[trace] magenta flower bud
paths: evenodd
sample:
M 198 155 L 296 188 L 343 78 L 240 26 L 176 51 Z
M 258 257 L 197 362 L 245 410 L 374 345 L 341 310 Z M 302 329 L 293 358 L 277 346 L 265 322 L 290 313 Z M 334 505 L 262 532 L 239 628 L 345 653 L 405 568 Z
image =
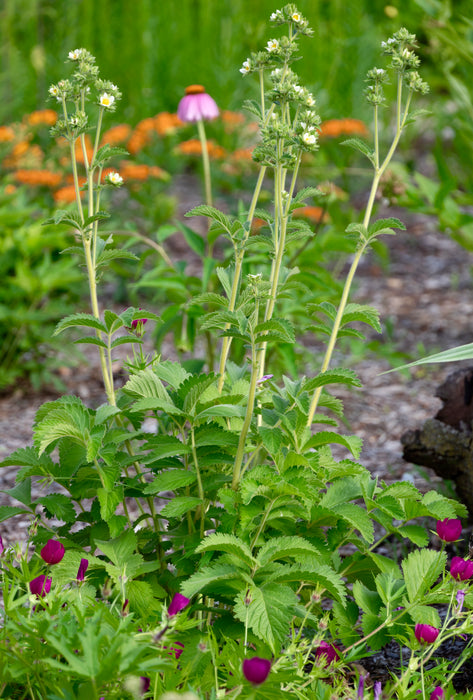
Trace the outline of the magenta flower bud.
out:
M 420 643 L 424 643 L 429 644 L 434 643 L 437 638 L 439 634 L 439 630 L 431 625 L 423 624 L 415 624 L 415 634 L 416 638 Z
M 43 597 L 50 592 L 52 581 L 51 577 L 47 579 L 45 575 L 41 575 L 30 581 L 29 586 L 31 593 L 40 597 Z
M 473 576 L 473 561 L 469 560 L 466 560 L 456 556 L 457 557 L 453 557 L 450 568 L 450 572 L 453 578 L 459 581 L 465 581 Z
M 179 104 L 177 114 L 179 119 L 184 122 L 196 122 L 205 119 L 215 119 L 219 114 L 219 110 L 217 105 L 213 99 L 205 92 L 205 88 L 201 85 L 192 85 L 186 88 L 185 95 L 181 100 Z
M 150 678 L 146 677 L 140 677 L 141 685 L 141 694 L 143 695 L 149 691 L 150 687 Z
M 328 643 L 323 641 L 315 648 L 314 653 L 316 660 L 323 658 L 324 660 L 323 666 L 329 666 L 331 663 L 340 658 L 340 649 L 334 645 Z
M 121 615 L 122 617 L 126 617 L 129 613 L 129 600 L 127 599 L 125 599 L 124 603 L 123 603 L 121 611 Z
M 173 597 L 167 611 L 169 618 L 179 613 L 183 609 L 190 603 L 190 599 L 187 598 L 180 593 L 176 593 Z
M 439 538 L 446 542 L 453 542 L 459 539 L 462 531 L 462 527 L 460 519 L 449 519 L 447 518 L 441 521 L 437 521 L 436 526 L 436 530 Z
M 77 581 L 83 581 L 89 564 L 88 560 L 84 558 L 82 558 L 79 567 L 78 572 L 76 577 Z
M 436 686 L 432 692 L 430 696 L 430 700 L 444 700 L 445 696 L 445 694 L 443 690 L 440 686 Z
M 0 536 L 0 557 L 3 553 L 5 548 L 4 549 L 3 541 L 1 535 Z
M 58 541 L 51 539 L 46 542 L 46 544 L 41 550 L 41 556 L 44 561 L 48 564 L 53 565 L 60 562 L 64 556 L 65 549 L 63 545 Z
M 142 326 L 146 324 L 148 320 L 147 318 L 144 318 L 140 319 L 136 319 L 131 322 L 131 325 L 132 329 L 136 329 L 140 323 L 141 327 Z M 141 310 L 141 307 L 138 309 Z
M 380 681 L 376 681 L 374 684 L 374 693 L 373 700 L 380 700 L 381 696 L 382 689 L 382 685 Z
M 242 666 L 242 670 L 245 677 L 248 681 L 254 685 L 261 685 L 267 678 L 271 668 L 271 663 L 269 660 L 258 657 L 253 657 L 250 659 L 244 659 Z
M 364 687 L 366 678 L 368 678 L 369 674 L 365 674 L 367 675 L 360 675 L 357 692 L 357 700 L 363 700 L 364 696 Z

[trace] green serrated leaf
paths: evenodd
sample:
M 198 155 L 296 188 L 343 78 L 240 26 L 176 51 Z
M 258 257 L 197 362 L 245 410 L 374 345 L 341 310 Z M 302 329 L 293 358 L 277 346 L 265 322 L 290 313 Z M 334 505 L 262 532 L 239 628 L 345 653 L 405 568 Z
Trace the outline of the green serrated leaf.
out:
M 200 498 L 188 496 L 177 496 L 164 506 L 160 512 L 160 516 L 165 518 L 180 517 L 190 511 L 193 510 L 202 505 L 202 501 Z
M 238 568 L 231 564 L 221 562 L 217 562 L 203 568 L 199 571 L 193 574 L 181 584 L 181 593 L 187 597 L 191 598 L 198 593 L 207 589 L 211 589 L 212 593 L 222 590 L 232 590 L 239 589 L 247 585 L 247 578 Z
M 290 557 L 297 557 L 298 554 L 307 554 L 320 555 L 319 550 L 313 545 L 302 537 L 296 536 L 285 536 L 270 539 L 262 546 L 258 553 L 257 560 L 259 566 L 264 566 L 271 562 Z
M 247 566 L 252 567 L 258 562 L 253 556 L 250 549 L 247 544 L 237 537 L 233 535 L 221 533 L 213 533 L 205 538 L 196 550 L 197 553 L 209 551 L 213 551 L 226 552 L 233 555 Z
M 274 654 L 278 654 L 282 643 L 289 633 L 290 623 L 294 614 L 293 610 L 297 602 L 297 596 L 290 587 L 279 584 L 268 584 L 258 588 L 251 585 L 248 590 L 240 593 L 235 600 L 234 612 L 236 617 L 250 628 L 254 634 L 268 644 Z
M 33 511 L 24 509 L 26 508 L 10 506 L 0 506 L 0 522 L 7 520 L 12 517 L 23 514 L 28 514 L 33 515 Z
M 435 582 L 441 573 L 445 569 L 446 561 L 446 553 L 433 550 L 423 549 L 417 549 L 410 553 L 406 559 L 402 562 L 402 567 L 404 575 L 409 601 L 413 603 L 421 600 Z
M 375 163 L 375 155 L 373 150 L 369 147 L 367 143 L 357 138 L 351 138 L 342 142 L 341 145 L 346 145 L 361 153 L 367 157 L 374 166 Z
M 59 494 L 50 494 L 38 498 L 37 502 L 43 506 L 46 512 L 46 516 L 49 518 L 56 518 L 65 522 L 74 522 L 76 518 L 76 513 L 69 497 L 63 494 Z
M 172 469 L 162 472 L 149 484 L 144 489 L 143 493 L 148 494 L 154 494 L 167 491 L 174 491 L 185 486 L 190 485 L 196 481 L 196 474 L 193 472 L 175 469 Z
M 150 367 L 137 372 L 131 376 L 123 388 L 123 392 L 136 396 L 146 398 L 156 398 L 171 403 L 169 395 L 161 381 L 155 372 Z
M 337 506 L 336 514 L 345 520 L 355 529 L 359 531 L 362 536 L 367 542 L 372 543 L 374 540 L 374 527 L 371 519 L 365 509 L 353 503 L 342 503 Z
M 356 436 L 343 436 L 337 433 L 330 431 L 320 431 L 311 437 L 304 445 L 304 451 L 325 445 L 334 443 L 342 445 L 348 449 L 356 459 L 358 459 L 362 448 L 362 440 Z
M 304 391 L 311 392 L 317 388 L 323 386 L 336 383 L 342 383 L 351 386 L 361 387 L 361 383 L 356 373 L 351 370 L 344 368 L 335 368 L 331 370 L 328 370 L 304 382 L 303 387 Z
M 89 327 L 106 333 L 107 331 L 105 324 L 91 314 L 78 313 L 67 316 L 58 323 L 53 334 L 55 336 L 67 328 L 80 326 L 81 327 Z

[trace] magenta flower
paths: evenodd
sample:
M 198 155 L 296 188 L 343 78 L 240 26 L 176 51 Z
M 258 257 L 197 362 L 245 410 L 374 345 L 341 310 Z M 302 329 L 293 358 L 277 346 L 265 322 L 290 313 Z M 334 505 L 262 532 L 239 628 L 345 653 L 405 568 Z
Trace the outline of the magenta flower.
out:
M 60 542 L 56 540 L 50 539 L 42 549 L 40 553 L 43 560 L 48 564 L 53 565 L 60 562 L 64 556 L 65 550 L 64 546 Z
M 4 551 L 4 547 L 2 538 L 0 535 L 0 556 L 2 555 Z
M 443 689 L 439 686 L 436 686 L 432 692 L 430 696 L 430 700 L 444 700 L 445 696 Z
M 382 685 L 380 681 L 376 681 L 374 684 L 374 693 L 373 700 L 380 700 L 381 696 L 382 689 Z
M 47 579 L 45 575 L 41 575 L 30 581 L 29 586 L 31 593 L 40 597 L 43 597 L 50 592 L 52 581 L 51 577 Z
M 78 572 L 76 578 L 77 581 L 83 581 L 89 564 L 88 560 L 84 558 L 82 558 L 79 567 Z
M 150 678 L 146 677 L 140 677 L 141 685 L 141 694 L 143 695 L 149 691 L 150 687 L 150 682 L 151 684 Z
M 323 641 L 315 648 L 314 653 L 316 660 L 323 658 L 324 660 L 324 666 L 329 666 L 331 663 L 340 658 L 340 649 L 334 645 L 328 643 Z
M 449 519 L 447 518 L 441 521 L 437 521 L 436 526 L 436 530 L 439 538 L 446 542 L 453 542 L 459 539 L 462 531 L 462 527 L 460 519 Z
M 271 668 L 271 663 L 269 660 L 258 657 L 251 657 L 253 658 L 243 660 L 242 669 L 245 678 L 254 685 L 261 685 L 267 678 Z
M 439 634 L 439 630 L 431 625 L 423 624 L 415 624 L 415 634 L 416 638 L 420 643 L 424 643 L 429 644 L 434 643 L 437 638 Z
M 190 603 L 191 600 L 179 593 L 176 593 L 173 597 L 167 611 L 169 618 L 179 613 L 183 609 Z
M 457 556 L 452 559 L 450 567 L 450 572 L 453 578 L 459 581 L 465 581 L 473 576 L 473 561 L 463 559 Z
M 170 645 L 168 654 L 170 655 L 174 655 L 175 659 L 179 659 L 179 658 L 182 653 L 184 649 L 184 644 L 178 641 L 177 642 L 173 642 L 173 646 L 171 646 Z M 164 645 L 163 649 L 168 649 L 168 647 Z
M 219 110 L 217 105 L 213 99 L 205 92 L 205 88 L 201 85 L 192 85 L 186 88 L 185 95 L 181 100 L 179 104 L 177 114 L 179 119 L 184 122 L 196 122 L 205 119 L 215 119 L 219 114 Z

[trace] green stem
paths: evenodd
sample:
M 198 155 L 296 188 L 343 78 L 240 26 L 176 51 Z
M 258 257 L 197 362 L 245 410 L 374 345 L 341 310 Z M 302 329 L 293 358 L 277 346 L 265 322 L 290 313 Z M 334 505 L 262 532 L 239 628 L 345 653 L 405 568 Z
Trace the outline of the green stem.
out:
M 270 294 L 266 307 L 264 321 L 269 321 L 272 317 L 277 297 L 277 292 L 285 247 L 286 241 L 287 226 L 289 215 L 289 211 L 293 196 L 299 168 L 301 160 L 301 154 L 299 154 L 293 171 L 291 183 L 287 198 L 286 206 L 283 211 L 282 200 L 282 192 L 281 183 L 282 171 L 278 174 L 281 176 L 276 178 L 276 183 L 277 190 L 275 194 L 275 198 L 278 203 L 276 207 L 276 212 L 279 208 L 280 214 L 277 218 L 280 220 L 280 233 L 277 242 L 276 254 L 270 280 L 271 287 Z M 260 379 L 264 373 L 265 358 L 267 347 L 267 343 L 263 343 L 259 359 L 259 364 L 258 375 Z
M 245 451 L 246 442 L 246 438 L 250 427 L 254 409 L 256 390 L 258 375 L 258 367 L 257 354 L 253 338 L 252 341 L 251 349 L 252 357 L 252 368 L 249 391 L 245 417 L 239 440 L 233 471 L 232 485 L 232 489 L 237 490 L 239 484 L 243 459 Z
M 398 105 L 397 112 L 399 116 L 397 129 L 390 148 L 381 166 L 376 168 L 362 225 L 368 230 L 376 194 L 380 180 L 392 158 L 397 146 L 406 121 L 412 92 L 407 99 L 403 118 L 400 117 L 400 95 L 402 91 L 402 77 L 400 76 L 398 82 Z M 356 253 L 345 282 L 342 296 L 321 368 L 321 374 L 327 370 L 331 360 L 343 316 L 355 274 L 362 256 L 368 245 L 368 241 L 364 240 L 361 244 L 359 249 Z M 311 402 L 307 424 L 309 428 L 312 424 L 313 419 L 323 387 L 318 387 L 315 391 Z M 379 161 L 378 144 L 375 140 L 375 163 Z
M 198 491 L 198 495 L 202 502 L 200 508 L 200 535 L 203 539 L 205 530 L 205 519 L 204 496 L 205 496 L 198 462 L 195 438 L 194 428 L 192 427 L 190 432 L 191 434 L 191 445 L 194 465 L 195 467 Z
M 198 133 L 202 148 L 202 159 L 204 175 L 205 191 L 205 197 L 207 205 L 212 206 L 212 196 L 211 181 L 210 164 L 205 129 L 203 120 L 199 119 L 197 122 Z
M 236 254 L 235 263 L 235 267 L 228 310 L 234 312 L 240 283 L 241 272 L 245 250 L 245 244 L 250 234 L 251 226 L 266 170 L 266 166 L 262 166 L 260 170 L 250 206 L 247 217 L 245 235 Z M 231 344 L 231 337 L 224 337 L 223 339 L 219 367 L 219 375 L 218 388 L 220 394 L 223 387 L 226 364 Z M 229 329 L 227 324 L 226 329 Z

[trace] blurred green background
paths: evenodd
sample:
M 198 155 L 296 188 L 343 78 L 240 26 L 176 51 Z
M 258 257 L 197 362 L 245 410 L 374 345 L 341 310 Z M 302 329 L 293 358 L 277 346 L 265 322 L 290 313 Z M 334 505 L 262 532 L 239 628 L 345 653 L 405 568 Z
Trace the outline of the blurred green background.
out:
M 283 5 L 275 0 L 132 0 L 3 0 L 0 4 L 0 123 L 19 120 L 25 112 L 43 108 L 49 85 L 64 76 L 67 52 L 78 47 L 85 47 L 96 56 L 104 77 L 113 81 L 123 90 L 124 100 L 120 110 L 122 119 L 131 123 L 162 110 L 174 111 L 186 84 L 203 83 L 222 108 L 236 109 L 248 95 L 248 86 L 237 71 L 250 51 L 261 49 L 267 42 L 267 20 L 271 12 Z M 419 36 L 424 60 L 430 65 L 434 80 L 436 71 L 442 74 L 461 49 L 451 25 L 471 16 L 472 0 L 394 0 L 389 4 L 381 0 L 300 0 L 297 5 L 315 30 L 315 38 L 302 41 L 303 61 L 294 68 L 314 90 L 324 117 L 356 115 L 362 117 L 368 112 L 361 95 L 365 72 L 379 60 L 379 42 L 404 25 Z M 439 44 L 438 37 L 443 24 L 445 36 Z M 461 31 L 472 31 L 471 21 Z

